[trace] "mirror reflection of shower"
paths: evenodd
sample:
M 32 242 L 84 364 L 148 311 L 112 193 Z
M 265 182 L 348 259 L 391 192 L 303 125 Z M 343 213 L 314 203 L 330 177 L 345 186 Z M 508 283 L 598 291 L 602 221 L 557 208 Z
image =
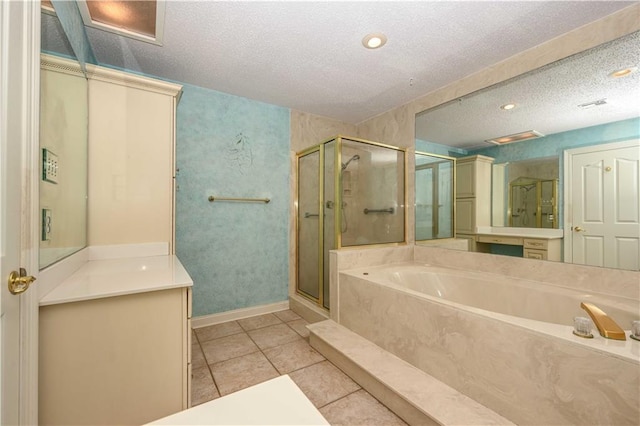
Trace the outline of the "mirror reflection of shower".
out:
M 346 171 L 349 165 L 352 161 L 356 161 L 360 160 L 360 155 L 355 154 L 345 162 L 341 164 L 340 181 L 340 185 L 342 193 L 341 214 L 342 214 L 341 229 L 341 233 L 347 232 L 348 228 L 348 221 L 347 216 L 345 210 L 347 206 L 347 202 L 345 200 L 345 196 L 352 196 L 351 179 L 351 174 Z M 345 173 L 346 173 L 348 182 L 345 186 Z
M 557 224 L 557 180 L 544 180 L 532 178 L 520 177 L 509 184 L 510 190 L 510 208 L 509 225 L 515 227 L 546 228 L 555 228 Z

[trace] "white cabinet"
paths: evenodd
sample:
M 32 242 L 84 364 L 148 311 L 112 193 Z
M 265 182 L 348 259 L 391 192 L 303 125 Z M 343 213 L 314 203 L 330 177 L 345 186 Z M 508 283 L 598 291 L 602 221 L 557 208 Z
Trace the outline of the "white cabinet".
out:
M 478 227 L 491 227 L 491 171 L 493 158 L 479 155 L 457 159 L 456 164 L 456 233 L 465 234 L 477 233 Z
M 190 303 L 191 293 L 189 287 L 171 289 L 42 306 L 39 319 L 40 352 L 39 363 L 39 419 L 41 424 L 143 424 L 187 408 L 189 396 Z
M 543 260 L 558 261 L 558 262 L 562 260 L 561 251 L 562 240 L 558 238 L 556 239 L 543 239 L 525 238 L 523 242 L 523 257 L 527 258 Z
M 174 253 L 174 224 L 175 118 L 177 101 L 182 86 L 99 67 L 88 67 L 89 89 L 89 170 L 88 233 L 89 245 L 134 244 L 150 242 L 169 242 L 170 252 Z

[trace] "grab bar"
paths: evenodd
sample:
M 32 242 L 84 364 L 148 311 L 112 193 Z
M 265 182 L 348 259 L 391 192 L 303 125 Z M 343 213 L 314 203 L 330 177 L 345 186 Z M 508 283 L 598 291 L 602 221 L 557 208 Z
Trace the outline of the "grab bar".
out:
M 308 213 L 310 212 L 305 212 L 304 217 L 305 218 L 315 217 L 319 217 L 319 214 L 315 213 L 317 214 Z
M 271 199 L 267 198 L 239 198 L 223 197 L 219 197 L 209 196 L 208 199 L 210 202 L 219 201 L 245 202 L 258 202 L 269 203 Z
M 388 213 L 392 214 L 394 213 L 394 209 L 395 208 L 391 207 L 387 209 L 371 209 L 365 208 L 364 210 L 364 214 L 375 213 Z

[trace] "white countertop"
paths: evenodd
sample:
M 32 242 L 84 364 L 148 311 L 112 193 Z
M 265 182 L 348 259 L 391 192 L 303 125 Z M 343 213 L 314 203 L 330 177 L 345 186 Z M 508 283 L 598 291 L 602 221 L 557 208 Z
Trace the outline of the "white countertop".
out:
M 149 423 L 151 425 L 330 425 L 327 421 L 291 379 L 287 374 L 276 378 L 191 408 Z
M 476 234 L 481 235 L 506 236 L 542 239 L 561 239 L 564 235 L 563 229 L 535 228 L 502 227 L 478 227 Z
M 193 281 L 181 263 L 175 255 L 157 255 L 159 256 L 134 257 L 115 259 L 91 260 L 83 264 L 80 268 L 40 299 L 40 306 L 80 301 L 153 291 L 192 286 Z

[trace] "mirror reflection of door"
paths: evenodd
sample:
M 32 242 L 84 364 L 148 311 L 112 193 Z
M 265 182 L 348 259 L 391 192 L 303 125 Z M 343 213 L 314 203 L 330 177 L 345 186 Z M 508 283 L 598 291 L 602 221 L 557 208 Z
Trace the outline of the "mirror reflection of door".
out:
M 572 263 L 621 269 L 640 270 L 640 139 L 629 142 L 603 145 L 572 150 L 566 154 L 566 167 L 570 178 L 567 190 L 570 202 L 567 228 L 565 234 L 568 246 L 565 246 L 565 253 L 570 252 Z

